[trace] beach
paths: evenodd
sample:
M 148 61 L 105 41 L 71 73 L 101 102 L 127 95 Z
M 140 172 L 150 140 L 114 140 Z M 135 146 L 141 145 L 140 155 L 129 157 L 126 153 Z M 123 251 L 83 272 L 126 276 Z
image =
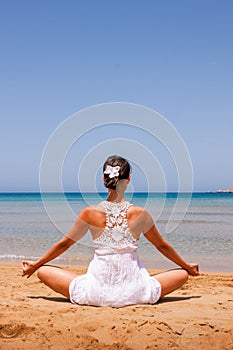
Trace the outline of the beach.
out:
M 30 349 L 48 349 L 57 350 L 64 349 L 103 350 L 107 349 L 136 350 L 173 349 L 203 350 L 208 349 L 233 349 L 233 297 L 232 293 L 233 281 L 233 272 L 202 273 L 197 277 L 190 277 L 187 283 L 179 290 L 165 297 L 155 305 L 138 305 L 119 308 L 73 305 L 69 301 L 42 284 L 35 275 L 28 279 L 21 277 L 19 263 L 1 263 L 0 291 L 1 289 L 0 346 L 1 350 Z M 86 271 L 86 267 L 78 266 L 65 266 L 69 269 L 81 274 Z M 155 270 L 149 270 L 150 274 L 160 272 Z
M 213 194 L 198 193 L 193 195 L 188 211 L 174 232 L 166 234 L 166 226 L 177 195 L 167 193 L 164 207 L 160 215 L 157 214 L 164 196 L 157 194 L 143 194 L 134 194 L 133 204 L 149 208 L 163 236 L 187 261 L 199 264 L 201 276 L 190 278 L 183 288 L 165 297 L 156 305 L 138 305 L 118 308 L 72 305 L 69 301 L 45 286 L 34 275 L 29 279 L 20 277 L 20 263 L 22 259 L 35 260 L 44 253 L 72 226 L 73 222 L 63 215 L 63 209 L 66 204 L 59 194 L 48 194 L 46 198 L 47 202 L 43 203 L 40 194 L 20 193 L 12 194 L 0 194 L 0 293 L 1 297 L 0 324 L 0 350 L 31 349 L 42 349 L 61 350 L 66 349 L 95 350 L 152 350 L 159 349 L 206 350 L 233 349 L 233 300 L 232 289 L 233 285 L 232 226 L 233 195 L 229 193 Z M 94 252 L 89 235 L 79 242 L 52 263 L 69 269 L 81 274 L 85 272 Z M 141 237 L 139 252 L 140 258 L 151 274 L 176 267 L 154 249 Z M 77 215 L 86 205 L 96 204 L 101 198 L 92 194 L 83 195 L 75 193 L 67 195 L 67 202 Z M 47 203 L 56 220 L 50 220 L 44 209 Z M 187 194 L 182 194 L 179 210 L 182 212 Z M 60 229 L 54 225 L 58 223 Z

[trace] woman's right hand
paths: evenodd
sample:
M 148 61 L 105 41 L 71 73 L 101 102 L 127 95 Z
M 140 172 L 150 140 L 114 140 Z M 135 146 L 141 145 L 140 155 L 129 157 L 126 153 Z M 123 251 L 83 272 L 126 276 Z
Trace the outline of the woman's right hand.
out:
M 194 276 L 198 276 L 199 274 L 199 265 L 197 264 L 188 264 L 188 267 L 186 269 L 189 275 Z

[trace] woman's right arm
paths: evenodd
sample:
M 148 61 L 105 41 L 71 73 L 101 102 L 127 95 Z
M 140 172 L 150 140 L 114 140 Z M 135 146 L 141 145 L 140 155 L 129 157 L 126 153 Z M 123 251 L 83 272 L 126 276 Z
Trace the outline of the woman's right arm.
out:
M 199 275 L 198 269 L 198 265 L 196 264 L 190 264 L 185 261 L 168 242 L 163 239 L 163 238 L 155 226 L 153 220 L 148 212 L 145 211 L 144 218 L 145 228 L 144 235 L 161 253 L 171 261 L 173 262 L 187 271 L 190 275 L 195 276 Z

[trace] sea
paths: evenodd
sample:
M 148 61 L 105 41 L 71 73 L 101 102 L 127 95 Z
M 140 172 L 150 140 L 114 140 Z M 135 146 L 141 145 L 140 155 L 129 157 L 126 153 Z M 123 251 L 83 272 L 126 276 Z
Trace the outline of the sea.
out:
M 233 272 L 233 193 L 141 193 L 126 193 L 126 197 L 132 204 L 144 207 L 150 212 L 160 233 L 188 263 L 198 263 L 201 272 Z M 0 262 L 15 262 L 20 264 L 20 260 L 36 260 L 42 255 L 71 228 L 77 215 L 86 205 L 93 205 L 107 198 L 105 193 L 48 193 L 44 194 L 38 193 L 0 193 Z M 78 241 L 67 251 L 53 262 L 57 264 L 63 264 L 87 266 L 92 258 L 94 250 L 89 232 L 85 237 Z M 176 267 L 149 243 L 142 234 L 139 246 L 139 254 L 144 266 L 148 268 L 164 270 Z M 175 211 L 174 221 L 170 220 Z

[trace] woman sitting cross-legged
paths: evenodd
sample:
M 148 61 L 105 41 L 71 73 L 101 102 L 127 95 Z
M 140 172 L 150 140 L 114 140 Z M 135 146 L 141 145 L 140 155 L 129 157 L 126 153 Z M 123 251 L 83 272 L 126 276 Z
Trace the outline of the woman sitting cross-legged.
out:
M 39 279 L 50 288 L 70 299 L 72 303 L 87 305 L 121 307 L 136 304 L 154 304 L 161 298 L 181 287 L 187 281 L 188 275 L 199 276 L 198 264 L 190 264 L 181 258 L 172 246 L 162 238 L 156 227 L 150 214 L 144 208 L 133 205 L 124 199 L 124 194 L 130 179 L 130 165 L 127 160 L 119 156 L 111 156 L 105 162 L 103 168 L 104 185 L 108 188 L 108 195 L 107 199 L 94 206 L 86 207 L 78 216 L 76 221 L 70 231 L 59 241 L 52 246 L 47 253 L 36 262 L 22 261 L 22 276 L 30 277 L 36 270 Z M 73 272 L 45 264 L 59 256 L 86 234 L 90 230 L 95 248 L 94 257 L 90 263 L 86 274 L 78 275 Z M 176 269 L 150 276 L 140 260 L 137 250 L 141 233 L 145 236 L 163 255 L 180 267 Z

